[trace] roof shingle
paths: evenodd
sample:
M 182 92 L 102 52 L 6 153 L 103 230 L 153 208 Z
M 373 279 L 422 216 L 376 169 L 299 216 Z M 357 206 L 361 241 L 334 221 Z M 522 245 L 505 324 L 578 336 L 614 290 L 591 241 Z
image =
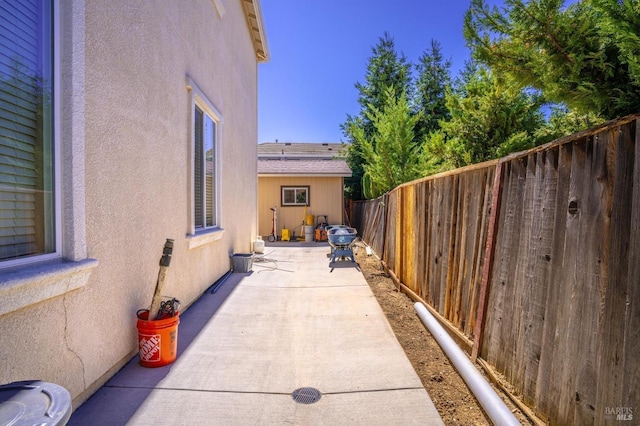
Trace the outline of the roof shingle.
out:
M 325 176 L 331 176 L 350 177 L 352 173 L 345 160 L 337 159 L 332 160 L 258 160 L 258 175 L 290 175 Z
M 294 143 L 271 142 L 258 144 L 258 159 L 277 158 L 288 158 L 307 159 L 311 158 L 322 159 L 331 159 L 340 155 L 341 151 L 346 150 L 346 145 L 342 143 Z

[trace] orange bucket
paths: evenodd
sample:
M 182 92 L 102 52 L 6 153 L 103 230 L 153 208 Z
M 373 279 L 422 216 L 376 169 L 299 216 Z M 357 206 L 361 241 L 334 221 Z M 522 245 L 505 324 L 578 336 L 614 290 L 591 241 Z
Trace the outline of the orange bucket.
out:
M 138 342 L 140 363 L 143 367 L 159 367 L 167 365 L 175 361 L 177 354 L 177 345 L 179 316 L 179 312 L 176 312 L 175 316 L 158 320 L 148 320 L 149 314 L 149 310 L 140 310 L 137 315 Z

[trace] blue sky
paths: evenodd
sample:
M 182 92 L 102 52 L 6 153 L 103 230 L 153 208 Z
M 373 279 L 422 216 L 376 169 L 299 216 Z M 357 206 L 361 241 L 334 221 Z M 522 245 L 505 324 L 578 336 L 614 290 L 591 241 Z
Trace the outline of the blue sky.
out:
M 430 39 L 436 39 L 441 43 L 444 56 L 452 60 L 452 74 L 456 74 L 470 56 L 462 34 L 463 17 L 469 3 L 465 0 L 327 0 L 320 1 L 300 0 L 262 0 L 261 4 L 271 56 L 270 62 L 259 65 L 259 142 L 273 142 L 276 138 L 281 142 L 339 142 L 344 139 L 340 127 L 348 114 L 355 115 L 359 112 L 358 93 L 354 86 L 355 82 L 364 82 L 366 67 L 372 48 L 386 31 L 393 37 L 397 51 L 404 54 L 410 62 L 417 63 L 420 56 L 430 45 Z

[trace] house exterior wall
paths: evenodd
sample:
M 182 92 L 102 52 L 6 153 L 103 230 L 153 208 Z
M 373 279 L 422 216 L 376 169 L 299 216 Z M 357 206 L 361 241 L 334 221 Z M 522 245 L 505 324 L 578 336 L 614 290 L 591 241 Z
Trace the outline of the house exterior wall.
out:
M 305 217 L 305 211 L 304 207 L 293 206 L 281 207 L 281 186 L 310 186 L 310 205 L 306 210 L 306 214 L 314 215 L 314 226 L 318 215 L 327 215 L 330 224 L 342 224 L 343 216 L 343 177 L 300 177 L 258 177 L 258 215 L 259 221 L 258 234 L 265 239 L 271 233 L 272 217 L 271 207 L 277 206 L 277 236 L 281 237 L 281 231 L 284 227 L 296 232 L 296 236 L 303 236 L 302 223 Z
M 173 0 L 141 1 L 116 0 L 102 1 L 60 0 L 62 84 L 62 176 L 63 253 L 64 264 L 90 265 L 78 289 L 0 314 L 0 383 L 32 379 L 56 382 L 69 390 L 76 405 L 83 401 L 137 352 L 136 310 L 148 307 L 154 291 L 163 244 L 168 237 L 176 240 L 163 294 L 178 298 L 186 308 L 231 267 L 229 253 L 248 251 L 257 232 L 256 200 L 257 196 L 257 60 L 241 0 L 225 1 L 222 15 L 211 0 L 191 0 L 188 5 Z M 218 239 L 195 247 L 189 236 L 192 168 L 191 125 L 191 94 L 186 85 L 189 77 L 222 115 L 220 171 L 221 227 L 225 230 L 216 234 Z M 36 265 L 9 272 L 0 270 L 0 286 L 18 283 L 23 287 L 40 285 L 33 272 L 40 266 Z M 78 278 L 58 279 L 71 289 Z

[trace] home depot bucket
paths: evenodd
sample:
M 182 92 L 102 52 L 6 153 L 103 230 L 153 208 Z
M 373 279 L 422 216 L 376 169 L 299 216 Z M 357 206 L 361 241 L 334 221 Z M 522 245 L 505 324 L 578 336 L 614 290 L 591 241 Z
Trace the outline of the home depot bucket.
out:
M 177 354 L 178 324 L 179 324 L 179 311 L 173 317 L 157 320 L 148 320 L 149 310 L 142 310 L 138 312 L 137 330 L 138 328 L 138 340 L 140 364 L 144 367 L 159 367 L 167 365 L 175 361 Z

